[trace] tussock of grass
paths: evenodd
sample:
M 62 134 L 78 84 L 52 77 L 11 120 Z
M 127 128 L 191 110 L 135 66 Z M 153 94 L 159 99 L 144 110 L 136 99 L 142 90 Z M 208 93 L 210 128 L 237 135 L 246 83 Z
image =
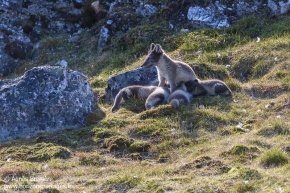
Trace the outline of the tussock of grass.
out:
M 103 128 L 97 128 L 93 129 L 95 130 L 95 140 L 98 142 L 100 142 L 100 140 L 104 140 L 103 139 L 111 137 L 118 134 L 118 133 L 115 132 L 111 130 Z
M 192 67 L 195 71 L 200 79 L 219 79 L 223 80 L 227 78 L 229 78 L 229 74 L 225 66 L 218 65 L 210 63 L 201 63 L 199 64 L 191 65 Z
M 12 159 L 12 160 L 33 161 L 43 161 L 48 160 L 52 158 L 60 158 L 65 159 L 70 158 L 71 154 L 70 150 L 64 147 L 55 145 L 50 143 L 38 143 L 38 144 L 27 146 L 26 145 L 13 147 L 2 148 L 0 151 L 0 159 L 3 160 Z
M 62 192 L 55 188 L 45 188 L 41 190 L 40 189 L 39 193 L 60 193 Z
M 255 192 L 255 188 L 256 189 L 254 185 L 251 183 L 240 182 L 240 184 L 239 182 L 236 186 L 235 184 L 235 192 L 239 193 L 243 193 L 250 192 L 248 193 L 252 192 Z
M 105 143 L 104 141 L 105 147 L 107 147 L 110 151 L 111 152 L 121 151 L 123 152 L 127 151 L 129 147 L 133 142 L 133 140 L 128 138 L 124 136 L 115 136 L 105 139 Z
M 142 138 L 159 137 L 167 135 L 169 132 L 169 128 L 171 124 L 171 122 L 166 118 L 151 119 L 147 118 L 149 119 L 143 120 L 135 127 L 134 126 L 130 132 L 131 135 Z
M 285 154 L 279 150 L 275 149 L 271 149 L 271 150 L 265 152 L 261 157 L 260 162 L 262 166 L 267 167 L 273 167 L 282 166 L 288 163 L 289 161 L 289 160 L 286 154 Z
M 256 147 L 249 147 L 242 145 L 235 145 L 229 152 L 230 154 L 235 155 L 243 156 L 244 155 L 250 153 L 260 152 L 260 150 Z
M 231 176 L 233 178 L 239 178 L 245 180 L 259 180 L 263 177 L 262 176 L 257 170 L 248 168 L 243 168 L 239 167 L 237 168 L 233 168 L 228 172 L 229 176 Z
M 258 131 L 258 135 L 261 135 L 265 137 L 271 137 L 279 135 L 289 135 L 290 133 L 290 124 L 284 122 L 280 120 L 274 119 L 263 124 L 262 128 Z
M 197 109 L 193 112 L 186 112 L 182 115 L 181 116 L 181 124 L 185 124 L 186 121 L 187 125 L 191 125 L 192 129 L 205 129 L 208 131 L 213 131 L 217 129 L 219 127 L 225 124 L 230 122 L 229 118 L 223 114 L 221 114 L 217 111 L 212 109 Z
M 126 175 L 121 175 L 123 176 L 119 176 L 109 179 L 107 182 L 108 186 L 107 191 L 128 191 L 128 190 L 133 188 L 139 184 L 141 183 L 142 179 L 140 177 L 136 176 Z
M 150 144 L 148 142 L 142 141 L 134 141 L 129 147 L 129 151 L 132 152 L 147 152 L 150 148 Z
M 88 154 L 84 153 L 79 155 L 79 163 L 80 165 L 89 166 L 103 166 L 109 164 L 103 159 L 100 155 L 96 153 L 92 154 Z
M 5 165 L 0 167 L 0 175 L 3 180 L 8 181 L 12 181 L 13 179 L 20 178 L 24 178 L 29 177 L 41 171 L 37 165 L 27 162 L 10 162 L 12 163 L 5 164 Z
M 99 127 L 112 128 L 116 127 L 118 128 L 126 126 L 126 125 L 130 123 L 127 120 L 115 118 L 107 118 L 109 119 L 102 120 L 98 125 Z
M 138 115 L 138 116 L 141 120 L 151 118 L 156 118 L 165 117 L 176 114 L 175 110 L 170 106 L 168 105 L 163 105 L 161 106 L 160 106 L 156 108 L 149 110 L 143 112 Z

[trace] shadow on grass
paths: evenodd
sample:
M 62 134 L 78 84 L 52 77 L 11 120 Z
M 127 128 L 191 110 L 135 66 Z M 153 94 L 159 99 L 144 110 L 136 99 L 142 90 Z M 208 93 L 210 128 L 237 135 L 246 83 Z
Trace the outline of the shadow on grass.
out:
M 105 118 L 106 114 L 103 112 L 98 105 L 95 112 L 88 115 L 87 120 L 87 126 L 82 128 L 70 129 L 65 129 L 57 131 L 49 132 L 44 132 L 37 135 L 29 139 L 19 139 L 6 142 L 0 145 L 1 149 L 6 148 L 33 148 L 39 144 L 49 144 L 49 146 L 61 147 L 65 147 L 71 150 L 88 151 L 93 150 L 97 144 L 94 139 L 93 123 L 96 123 L 100 121 Z

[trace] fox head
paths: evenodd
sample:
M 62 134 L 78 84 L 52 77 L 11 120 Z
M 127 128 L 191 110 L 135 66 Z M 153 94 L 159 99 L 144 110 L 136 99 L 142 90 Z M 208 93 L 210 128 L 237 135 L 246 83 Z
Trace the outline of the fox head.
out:
M 151 43 L 150 48 L 148 52 L 148 55 L 147 55 L 145 60 L 143 64 L 142 63 L 141 67 L 148 67 L 148 68 L 152 66 L 156 66 L 157 65 L 159 60 L 162 56 L 164 52 L 161 46 L 162 45 Z

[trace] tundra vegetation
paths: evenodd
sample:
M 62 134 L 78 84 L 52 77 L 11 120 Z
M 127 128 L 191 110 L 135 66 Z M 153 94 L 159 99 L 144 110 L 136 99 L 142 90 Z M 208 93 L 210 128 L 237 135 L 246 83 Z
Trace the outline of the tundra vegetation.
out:
M 290 110 L 290 22 L 289 15 L 269 19 L 263 19 L 252 16 L 244 18 L 228 29 L 201 29 L 185 33 L 169 31 L 166 23 L 160 22 L 156 23 L 148 22 L 129 30 L 125 37 L 116 37 L 101 55 L 97 55 L 96 48 L 97 43 L 96 26 L 82 32 L 79 41 L 73 44 L 68 42 L 69 37 L 65 34 L 43 37 L 38 55 L 19 68 L 12 76 L 21 75 L 27 68 L 48 63 L 54 63 L 61 59 L 67 60 L 71 68 L 79 70 L 87 74 L 93 87 L 101 96 L 104 92 L 109 76 L 141 66 L 151 42 L 160 43 L 172 58 L 178 59 L 197 66 L 197 75 L 202 79 L 217 78 L 223 80 L 233 90 L 233 99 L 217 96 L 194 97 L 192 103 L 177 110 L 166 104 L 151 110 L 145 110 L 144 101 L 130 100 L 123 105 L 117 113 L 111 113 L 111 105 L 99 98 L 99 107 L 106 113 L 106 117 L 97 123 L 93 121 L 95 116 L 91 116 L 87 127 L 50 134 L 45 133 L 33 139 L 16 140 L 0 146 L 0 188 L 11 187 L 7 192 L 23 191 L 28 192 L 198 192 L 290 192 Z

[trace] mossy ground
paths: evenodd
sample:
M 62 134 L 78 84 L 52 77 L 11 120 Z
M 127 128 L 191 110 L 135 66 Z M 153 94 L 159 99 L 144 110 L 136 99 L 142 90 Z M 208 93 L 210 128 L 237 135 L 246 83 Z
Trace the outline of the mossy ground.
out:
M 289 15 L 270 20 L 262 20 L 251 17 L 245 18 L 229 29 L 223 30 L 204 29 L 187 33 L 168 34 L 166 30 L 150 40 L 161 43 L 173 58 L 179 59 L 198 67 L 197 74 L 202 78 L 221 78 L 233 89 L 233 98 L 215 97 L 195 97 L 192 104 L 175 111 L 168 104 L 146 112 L 139 100 L 126 104 L 116 113 L 110 113 L 111 104 L 100 101 L 99 107 L 107 115 L 97 123 L 90 121 L 88 127 L 76 130 L 69 130 L 51 134 L 44 134 L 34 139 L 14 141 L 1 147 L 0 154 L 0 188 L 4 189 L 10 186 L 6 191 L 44 192 L 106 192 L 288 192 L 290 185 L 290 170 L 289 155 L 290 137 L 289 133 L 290 69 L 290 22 Z M 146 53 L 149 42 L 143 43 L 145 37 L 134 37 L 129 46 L 122 45 L 121 40 L 101 55 L 97 55 L 96 49 L 97 38 L 92 31 L 84 31 L 78 43 L 69 44 L 65 35 L 43 38 L 39 55 L 33 61 L 18 69 L 17 73 L 21 74 L 25 68 L 46 63 L 53 63 L 60 59 L 66 59 L 71 67 L 87 73 L 94 88 L 102 94 L 109 76 L 117 72 L 132 69 L 140 65 Z M 145 24 L 146 34 L 155 33 L 152 25 Z M 132 34 L 142 29 L 133 28 Z

